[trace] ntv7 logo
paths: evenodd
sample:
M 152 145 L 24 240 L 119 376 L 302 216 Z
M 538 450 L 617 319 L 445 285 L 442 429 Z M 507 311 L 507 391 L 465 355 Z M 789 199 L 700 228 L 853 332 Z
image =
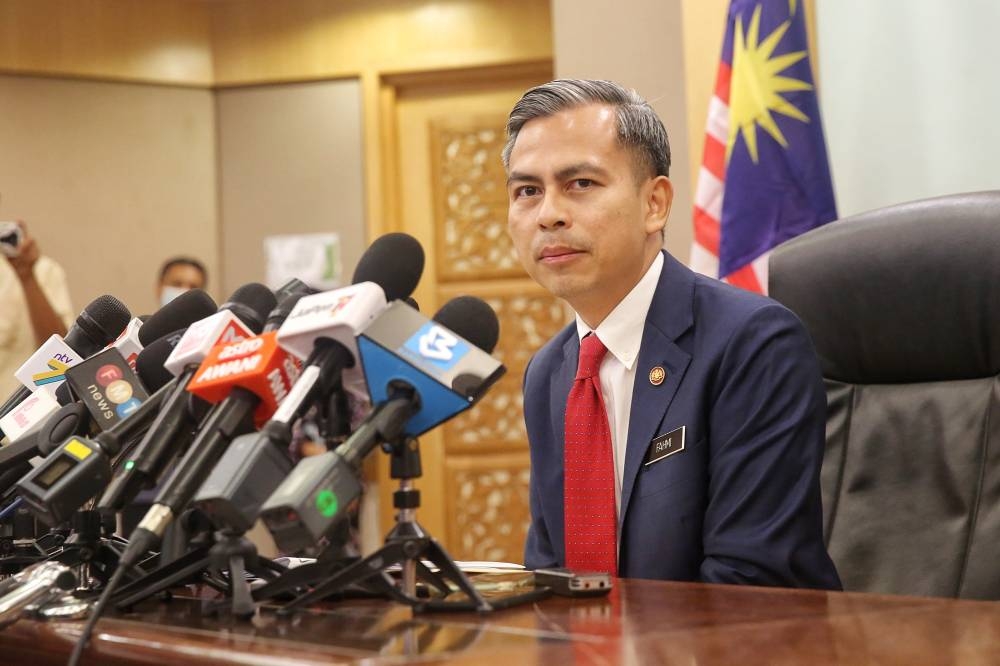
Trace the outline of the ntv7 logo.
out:
M 31 379 L 36 387 L 40 387 L 44 385 L 63 381 L 65 378 L 65 373 L 69 366 L 73 361 L 71 358 L 63 354 L 57 354 L 47 362 L 48 370 L 32 375 Z

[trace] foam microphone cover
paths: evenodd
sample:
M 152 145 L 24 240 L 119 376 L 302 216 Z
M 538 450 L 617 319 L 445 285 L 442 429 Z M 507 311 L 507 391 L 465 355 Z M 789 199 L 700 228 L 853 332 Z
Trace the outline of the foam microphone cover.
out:
M 131 314 L 126 306 L 118 299 L 110 295 L 102 295 L 91 302 L 80 314 L 64 339 L 65 343 L 82 356 L 87 357 L 95 353 L 115 340 L 128 324 L 131 319 Z
M 303 296 L 318 293 L 320 291 L 316 289 L 296 278 L 291 278 L 277 289 L 274 292 L 275 297 L 279 304 L 288 296 L 298 294 Z
M 151 393 L 156 391 L 173 379 L 174 375 L 165 368 L 164 364 L 186 331 L 186 327 L 164 335 L 145 346 L 136 358 L 136 372 L 143 384 Z
M 217 304 L 207 293 L 199 289 L 191 289 L 181 294 L 149 317 L 139 329 L 138 336 L 140 344 L 145 347 L 154 341 L 171 332 L 188 326 L 194 322 L 212 315 L 218 310 Z
M 303 292 L 285 294 L 275 308 L 269 313 L 266 321 L 264 331 L 270 331 L 277 330 L 284 322 L 295 307 L 299 300 L 308 294 Z
M 238 288 L 226 302 L 219 309 L 229 310 L 248 328 L 256 334 L 262 332 L 267 316 L 278 303 L 272 291 L 262 284 L 258 283 L 248 283 Z
M 389 302 L 407 297 L 413 292 L 419 282 L 424 266 L 424 252 L 419 242 L 413 237 L 407 234 L 398 232 L 384 235 L 375 240 L 360 259 L 352 278 L 352 284 L 369 281 L 379 285 Z
M 492 353 L 497 343 L 499 335 L 499 323 L 496 313 L 485 301 L 474 296 L 465 295 L 451 299 L 433 316 L 434 320 L 488 353 Z

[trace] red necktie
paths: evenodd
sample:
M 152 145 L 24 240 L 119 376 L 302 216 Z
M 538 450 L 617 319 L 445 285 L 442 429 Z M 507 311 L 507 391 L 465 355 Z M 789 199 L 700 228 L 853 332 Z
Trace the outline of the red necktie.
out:
M 607 349 L 595 334 L 589 334 L 581 342 L 577 375 L 569 393 L 565 417 L 564 480 L 564 510 L 566 567 L 583 571 L 600 571 L 616 575 L 617 542 L 616 537 L 615 481 L 610 431 L 601 391 L 598 370 Z

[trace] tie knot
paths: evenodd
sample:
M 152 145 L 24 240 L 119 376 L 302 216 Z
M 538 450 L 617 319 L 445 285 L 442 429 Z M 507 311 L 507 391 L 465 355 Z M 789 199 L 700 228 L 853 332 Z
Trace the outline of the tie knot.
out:
M 575 379 L 580 379 L 597 376 L 600 365 L 607 351 L 607 349 L 597 336 L 596 334 L 591 333 L 582 339 L 579 357 L 578 371 Z

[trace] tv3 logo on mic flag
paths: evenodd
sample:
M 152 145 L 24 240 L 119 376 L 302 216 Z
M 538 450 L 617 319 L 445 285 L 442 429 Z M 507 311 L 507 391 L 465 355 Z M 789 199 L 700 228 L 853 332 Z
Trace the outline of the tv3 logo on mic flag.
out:
M 803 3 L 793 0 L 731 0 L 713 97 L 709 105 L 702 164 L 699 171 L 694 204 L 694 236 L 690 264 L 693 270 L 751 291 L 766 293 L 769 255 L 778 244 L 838 218 L 817 97 L 813 80 Z
M 469 351 L 469 345 L 445 328 L 433 322 L 429 322 L 422 327 L 404 343 L 404 350 L 416 355 L 434 364 L 444 370 L 454 367 Z

